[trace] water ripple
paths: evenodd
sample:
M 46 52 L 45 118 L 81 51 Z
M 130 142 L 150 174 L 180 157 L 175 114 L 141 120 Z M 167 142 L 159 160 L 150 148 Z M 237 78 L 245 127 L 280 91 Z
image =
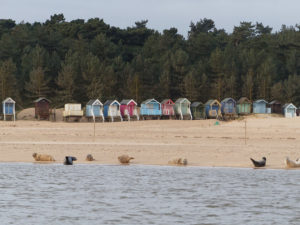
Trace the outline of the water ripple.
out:
M 6 163 L 0 165 L 0 212 L 1 224 L 104 224 L 296 224 L 300 223 L 300 195 L 299 182 L 300 178 L 297 170 L 259 170 L 245 169 L 213 168 L 154 166 L 120 166 L 86 165 L 65 166 L 56 164 L 20 164 Z

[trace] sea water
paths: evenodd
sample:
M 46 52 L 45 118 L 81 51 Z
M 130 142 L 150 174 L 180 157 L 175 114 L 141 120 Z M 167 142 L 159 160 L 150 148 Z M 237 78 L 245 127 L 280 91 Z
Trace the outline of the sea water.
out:
M 0 224 L 78 224 L 82 225 L 99 224 L 300 224 L 300 170 L 280 170 L 190 167 L 154 166 L 141 166 L 79 165 L 67 166 L 56 164 L 49 164 L 1 163 L 0 168 Z

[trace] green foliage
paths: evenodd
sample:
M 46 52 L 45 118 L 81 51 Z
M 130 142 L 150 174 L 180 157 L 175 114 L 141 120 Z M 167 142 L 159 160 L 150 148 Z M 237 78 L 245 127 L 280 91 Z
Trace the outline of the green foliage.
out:
M 179 34 L 176 28 L 166 29 L 161 33 L 147 27 L 148 20 L 137 21 L 133 26 L 123 29 L 106 24 L 102 19 L 92 18 L 86 21 L 79 19 L 67 22 L 63 14 L 55 14 L 43 23 L 36 22 L 32 24 L 22 22 L 17 24 L 12 20 L 0 20 L 0 92 L 2 99 L 9 97 L 18 97 L 23 107 L 31 106 L 33 97 L 47 96 L 56 107 L 68 102 L 77 102 L 84 103 L 93 98 L 98 98 L 102 100 L 132 98 L 139 102 L 149 98 L 156 98 L 160 100 L 167 98 L 175 99 L 181 97 L 186 97 L 192 101 L 198 100 L 205 102 L 212 97 L 221 100 L 226 97 L 232 97 L 237 99 L 244 96 L 252 100 L 263 98 L 269 101 L 277 99 L 283 102 L 292 102 L 296 105 L 300 104 L 300 38 L 299 25 L 292 27 L 283 26 L 280 31 L 272 33 L 272 28 L 261 23 L 242 22 L 229 33 L 215 27 L 214 21 L 206 18 L 191 23 L 187 38 Z

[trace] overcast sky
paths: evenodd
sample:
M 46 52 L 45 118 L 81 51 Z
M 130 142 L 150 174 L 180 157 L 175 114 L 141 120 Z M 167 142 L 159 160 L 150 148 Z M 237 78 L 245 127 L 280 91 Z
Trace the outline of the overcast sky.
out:
M 180 33 L 186 36 L 189 29 L 190 21 L 196 22 L 204 18 L 208 18 L 214 20 L 217 28 L 223 28 L 228 32 L 232 32 L 234 26 L 238 26 L 241 21 L 261 22 L 265 25 L 273 26 L 273 31 L 280 30 L 282 23 L 289 26 L 300 23 L 300 0 L 46 0 L 0 0 L 0 19 L 7 19 L 9 18 L 14 20 L 18 23 L 22 21 L 31 23 L 36 21 L 43 22 L 48 19 L 54 14 L 63 13 L 67 21 L 75 19 L 87 19 L 97 17 L 104 20 L 108 25 L 124 28 L 133 26 L 135 21 L 148 20 L 148 27 L 161 31 L 172 27 L 176 27 Z

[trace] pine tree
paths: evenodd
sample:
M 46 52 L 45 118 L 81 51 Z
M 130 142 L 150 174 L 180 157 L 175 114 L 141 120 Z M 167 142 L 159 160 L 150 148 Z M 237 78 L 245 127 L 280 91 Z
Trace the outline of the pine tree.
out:
M 16 97 L 18 94 L 18 92 L 16 88 L 16 80 L 15 76 L 16 70 L 16 66 L 11 59 L 10 59 L 0 63 L 0 91 L 2 100 L 10 96 L 11 97 Z
M 34 99 L 40 97 L 45 97 L 49 92 L 49 88 L 48 86 L 49 80 L 45 79 L 45 76 L 44 71 L 41 67 L 37 67 L 32 70 L 30 74 L 30 78 L 28 82 L 25 83 L 25 90 L 29 93 L 28 97 Z

